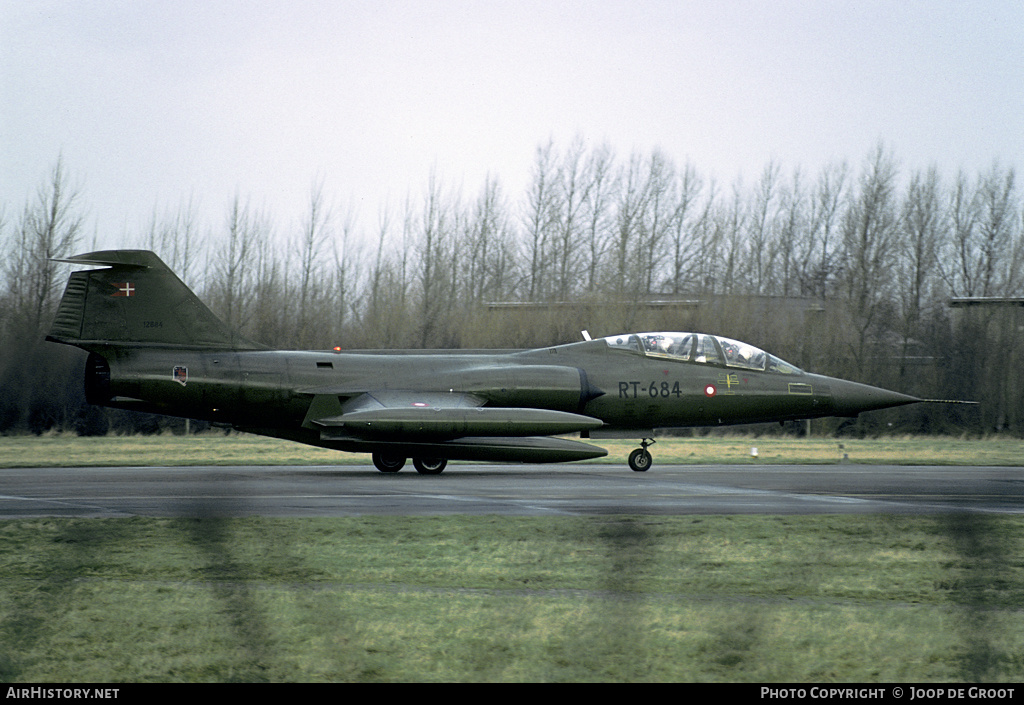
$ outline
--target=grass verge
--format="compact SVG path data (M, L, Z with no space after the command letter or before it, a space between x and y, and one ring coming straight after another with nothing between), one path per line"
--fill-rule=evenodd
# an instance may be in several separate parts
M325 465L370 464L369 455L344 453L282 440L242 434L209 433L186 436L175 435L83 437L67 434L0 437L0 467L173 466L212 465ZM664 437L651 448L656 464L824 464L844 462L867 464L924 465L1024 465L1024 439L1004 438L971 439L948 437L901 437L870 439L783 438L740 436L716 437ZM622 464L639 441L623 440L596 440L591 443L609 449L609 456L592 462Z
M0 521L0 679L7 682L276 681L974 681L1017 681L1024 673L1024 562L1020 560L1024 519L955 514L947 517L836 516L810 517L505 518L463 517L300 519L41 519Z

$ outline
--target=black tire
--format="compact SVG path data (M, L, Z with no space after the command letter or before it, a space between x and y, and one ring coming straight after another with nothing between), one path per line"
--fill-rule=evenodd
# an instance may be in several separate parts
M381 452L374 452L372 456L373 463L378 470L385 473L395 473L402 469L406 463L406 458L391 453Z
M630 468L636 472L646 472L651 466L653 461L651 454L645 449L641 448L635 450L629 455L628 462Z
M414 466L418 473L429 475L438 475L446 468L447 460L442 458L414 458L413 461Z

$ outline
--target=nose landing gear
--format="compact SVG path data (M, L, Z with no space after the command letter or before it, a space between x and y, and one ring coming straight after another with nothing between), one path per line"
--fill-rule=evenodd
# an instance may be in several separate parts
M628 462L629 466L633 471L640 472L646 472L651 466L653 461L650 452L646 449L657 441L652 438L645 438L641 440L641 448L636 449L629 455Z

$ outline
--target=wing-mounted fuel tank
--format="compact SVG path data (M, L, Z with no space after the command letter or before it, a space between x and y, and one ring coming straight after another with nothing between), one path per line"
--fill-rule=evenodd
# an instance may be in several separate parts
M533 407L575 412L581 411L587 402L603 395L605 391L591 385L584 370L575 367L554 365L494 365L474 367L459 370L449 378L445 376L443 383L454 391L469 393L484 398L489 406L502 407Z

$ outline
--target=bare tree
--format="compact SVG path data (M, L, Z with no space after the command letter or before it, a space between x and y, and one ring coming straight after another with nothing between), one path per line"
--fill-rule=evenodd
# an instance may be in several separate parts
M293 344L298 348L310 347L314 328L323 324L316 319L325 312L314 304L325 292L327 288L324 272L323 259L325 245L332 236L332 210L324 195L322 178L316 181L311 187L306 216L303 223L297 250L299 254L299 266L298 307L295 318L296 327Z
M857 333L851 347L857 372L862 374L865 370L870 333L877 323L892 292L893 273L891 264L894 247L897 218L895 199L896 164L880 144L871 154L861 177L858 190L852 197L843 225L843 261L844 289L853 319L852 324Z
M281 259L269 241L263 241L255 245L255 254L252 258L254 269L251 278L251 309L249 331L254 340L276 347L285 347L293 344L293 338L295 327L295 311L291 301L293 297L288 288L287 261Z
M592 293L598 290L601 262L607 251L611 216L611 200L618 186L614 171L614 157L610 148L604 143L589 155L586 168L591 183L586 200L586 217L584 238L585 246L580 249L585 257L581 267L586 271L586 292Z
M261 247L266 247L270 240L271 228L268 218L260 213L256 212L236 194L230 206L226 224L226 239L216 251L212 268L213 278L210 283L211 299L214 309L229 326L237 330L244 331L252 320L253 284L258 268L258 263Z
M695 231L699 229L701 223L708 215L710 200L700 213L696 213L698 206L697 202L703 189L703 183L692 164L688 162L677 177L675 192L675 202L669 227L671 254L671 270L669 287L672 293L677 295L687 288L687 281L693 279L692 266L700 251Z
M58 159L45 185L39 188L35 202L26 206L12 242L4 259L4 269L8 286L8 300L15 319L23 328L22 335L37 336L53 315L63 282L59 280L60 267L54 260L72 255L80 237L83 219L78 210L79 191L69 184L62 157Z
M583 138L576 137L560 161L557 171L554 200L552 210L552 232L551 255L554 281L552 288L552 297L564 301L581 290L586 284L580 275L585 265L588 252L579 245L587 236L588 223L593 226L594 221L588 214L589 209L604 198L601 194L592 194L594 190L600 188L606 178L602 163L586 156Z
M381 303L383 290L385 251L387 245L390 226L390 213L386 207L382 207L378 215L377 242L374 264L370 276L370 287L368 305L371 313L376 312Z
M693 241L696 253L692 268L695 285L692 293L706 295L718 293L720 285L721 252L723 233L721 214L723 207L719 202L717 182L713 180L709 182L701 215L695 224Z
M329 347L347 338L345 334L349 321L350 312L355 308L358 298L360 263L361 259L359 242L355 236L356 218L353 210L349 209L342 220L340 230L331 241L334 265L334 276L332 286L325 287L325 299L324 315L333 310L335 317L335 322L333 328L334 340L324 339L322 330L318 340L320 347Z
M11 238L4 246L2 271L6 286L0 293L0 339L4 342L0 355L0 387L5 391L0 397L0 429L25 428L37 433L56 426L69 427L83 400L73 372L84 357L78 351L46 345L42 339L55 313L63 285L63 267L53 260L73 255L80 237L83 219L78 207L79 191L69 184L62 158L58 159L46 182L38 189L35 200L26 205L19 224L10 230ZM9 229L0 224L0 234Z
M899 373L902 378L906 371L906 363L912 340L919 336L923 311L930 305L938 303L931 290L935 283L936 260L938 255L944 226L938 173L934 167L923 174L915 173L911 178L903 204L899 227L897 276L896 281L900 299L903 346Z
M644 291L644 284L647 279L642 271L644 247L643 236L643 219L648 202L648 180L644 171L643 158L635 152L621 172L615 211L612 274L611 280L612 292L618 300L637 300Z
M200 254L200 247L197 241L198 236L197 209L193 197L182 202L174 212L166 212L159 218L155 207L148 230L143 241L144 247L158 253L165 262L185 281L191 281L193 267Z
M393 230L393 215L389 207L382 207L378 215L376 245L373 257L373 265L364 283L368 288L361 307L361 335L358 346L392 348L410 346L412 324L411 297L409 275L413 233L413 216L411 204L407 202L402 227L398 236Z
M800 169L796 169L793 174L791 184L782 191L776 245L780 262L774 276L776 292L788 297L799 290L798 273L800 255L798 244L807 231L805 204L806 195L802 186Z
M514 252L511 246L512 234L509 229L506 203L497 179L488 176L481 192L472 206L472 212L467 216L461 249L464 253L461 276L466 302L477 304L487 299L500 299L506 296L513 281Z
M747 211L745 207L741 184L737 181L733 186L732 202L727 206L723 205L718 211L718 231L715 238L718 251L710 253L717 259L715 279L718 283L718 293L731 295L748 293L745 277L747 267L745 266L746 246L743 236Z
M432 171L421 210L417 248L420 287L419 316L419 343L421 347L435 346L443 335L441 319L449 309L452 271L455 254L453 247L453 226L454 212L452 206L446 202L437 174Z
M976 250L976 233L978 217L978 209L973 190L968 184L966 175L961 171L958 175L951 189L948 208L950 254L940 260L942 274L953 294L959 296L975 296L978 276L975 271Z
M525 283L527 300L533 301L544 298L548 293L548 258L547 253L553 225L556 219L556 183L557 177L553 142L549 141L546 146L540 147L536 151L531 184L527 196L527 203L524 217L525 235L524 249L529 265Z
M978 227L979 247L978 275L982 296L1007 295L1009 282L1021 274L1006 267L1012 264L1011 254L1014 231L1018 223L1015 211L1015 173L1013 169L1002 170L997 163L981 178L977 194L979 213Z
M825 299L837 272L835 232L838 228L847 193L847 164L825 166L820 173L811 198L806 235L798 243L801 293Z
M774 269L774 259L775 253L773 228L774 210L780 167L775 163L770 161L763 171L758 183L753 207L746 222L747 236L746 235L747 255L743 258L747 263L749 287L749 292L758 295L768 293L771 275Z
M641 280L641 291L646 295L653 293L655 288L654 284L662 279L661 273L665 257L665 247L675 217L676 199L673 192L675 184L675 167L662 152L655 150L648 159L647 180L644 189L647 195L646 203L642 215L641 240L639 251L641 258L638 269Z

